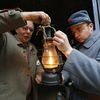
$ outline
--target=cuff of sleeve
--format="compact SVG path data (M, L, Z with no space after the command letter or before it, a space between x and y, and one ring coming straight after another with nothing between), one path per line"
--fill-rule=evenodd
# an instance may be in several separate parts
M67 71L63 70L62 70L61 74L62 72L62 84L66 83L67 81L68 83L69 77L69 73Z

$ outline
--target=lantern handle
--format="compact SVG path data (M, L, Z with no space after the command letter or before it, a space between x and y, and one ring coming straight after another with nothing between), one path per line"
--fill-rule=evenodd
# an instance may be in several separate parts
M48 26L44 26L40 25L38 28L38 30L36 34L37 36L40 31L41 33L42 31L44 40L48 38L52 38L53 33L57 32L55 31L57 30L53 27L49 25Z

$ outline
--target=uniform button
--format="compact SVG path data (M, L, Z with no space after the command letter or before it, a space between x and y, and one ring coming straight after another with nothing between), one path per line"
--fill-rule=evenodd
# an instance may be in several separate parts
M23 53L26 53L26 51L23 51Z
M32 76L32 72L30 68L28 66L27 71L27 76Z
M74 81L72 81L68 83L68 86L72 86L73 82Z

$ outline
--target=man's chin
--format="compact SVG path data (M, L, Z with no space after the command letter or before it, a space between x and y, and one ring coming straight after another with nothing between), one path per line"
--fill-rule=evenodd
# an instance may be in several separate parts
M29 42L29 39L24 39L23 42L25 43Z
M24 41L21 43L25 44L29 42L28 41Z

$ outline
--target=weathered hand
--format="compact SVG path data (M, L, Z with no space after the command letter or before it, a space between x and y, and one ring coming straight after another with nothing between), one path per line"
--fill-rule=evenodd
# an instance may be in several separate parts
M57 47L66 57L71 53L72 49L72 48L69 42L66 34L61 31L56 31L54 35L53 42L54 45L57 46Z
M51 19L49 15L46 13L42 11L35 11L37 12L33 11L35 12L21 12L21 15L24 20L32 20L33 22L34 23L44 25L49 25L51 23Z
M35 81L38 83L36 84L41 84L42 80L42 74L38 73L40 74L36 74Z

